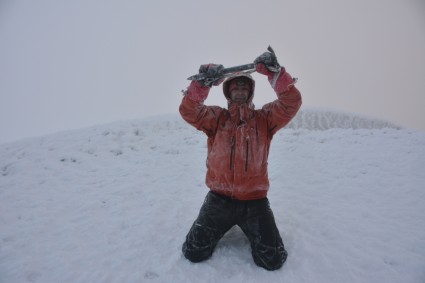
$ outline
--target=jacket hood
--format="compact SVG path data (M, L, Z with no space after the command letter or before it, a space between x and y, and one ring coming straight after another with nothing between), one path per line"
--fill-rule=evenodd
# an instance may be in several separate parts
M251 91L249 94L247 102L249 106L252 102L254 95L255 85L255 81L249 73L236 73L226 79L223 84L223 91L224 95L230 105L231 102L230 95L229 91L230 83L232 80L237 78L242 77L248 78L251 82Z

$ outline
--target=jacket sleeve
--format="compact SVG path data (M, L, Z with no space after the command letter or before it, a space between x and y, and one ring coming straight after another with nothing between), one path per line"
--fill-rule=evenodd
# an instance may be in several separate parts
M295 87L294 82L292 78L285 70L277 80L275 85L272 85L277 95L278 99L270 103L263 106L262 110L266 112L269 132L273 135L279 130L285 126L293 119L300 108L302 103L301 94L299 90Z
M199 99L201 92L206 92L206 89L200 88L198 84L194 86L190 85L179 107L179 111L183 119L197 129L203 131L209 136L215 135L217 129L218 121L219 116L223 108L216 106L205 106L204 101L207 95L203 95L204 99Z

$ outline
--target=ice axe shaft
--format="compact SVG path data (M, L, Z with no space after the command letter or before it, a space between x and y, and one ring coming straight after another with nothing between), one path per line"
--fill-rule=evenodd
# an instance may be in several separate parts
M253 63L249 63L251 64L246 64L232 67L226 68L225 68L220 72L219 77L226 77L234 73L245 71L251 71L255 70L255 64ZM194 80L198 81L201 80L210 79L203 73L198 73L200 74L193 75L188 78L188 80Z
M256 69L256 63L247 64L226 68L222 69L219 73L213 76L209 76L204 73L200 73L189 77L188 80L195 81L203 81L204 84L209 86L216 81L231 76L232 74L245 71L246 72L254 72ZM268 46L267 50L273 55L274 60L273 64L267 65L267 69L275 73L280 73L281 68L277 61L275 53L271 46Z

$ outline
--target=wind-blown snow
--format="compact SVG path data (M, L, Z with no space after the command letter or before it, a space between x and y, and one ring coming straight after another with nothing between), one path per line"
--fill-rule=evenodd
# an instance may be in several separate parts
M301 112L293 122L274 137L269 158L269 172L271 183L269 199L290 257L281 270L270 272L257 267L251 258L249 243L239 228L232 229L223 237L211 259L199 264L193 264L184 259L180 249L185 236L197 214L207 190L204 184L206 149L206 137L184 122L179 116L167 115L144 120L126 121L0 145L0 282L288 282L416 282L425 283L425 133L397 127L389 123L339 113L309 110Z

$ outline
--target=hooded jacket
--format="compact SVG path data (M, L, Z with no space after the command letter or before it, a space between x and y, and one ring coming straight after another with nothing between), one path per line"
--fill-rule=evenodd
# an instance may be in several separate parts
M219 194L240 200L249 200L265 198L269 188L268 169L268 157L271 141L275 133L286 125L295 116L301 105L301 94L292 82L284 92L276 91L277 99L265 105L260 109L256 110L252 102L254 96L255 82L250 75L240 74L236 76L244 76L250 79L252 83L251 92L246 103L242 104L233 103L230 98L229 87L230 81L236 77L229 77L223 84L223 92L228 102L228 109L215 106L206 106L203 102L208 94L209 89L194 80L190 85L185 96L182 101L179 110L184 120L199 130L203 131L208 137L208 149L206 183L209 189Z

